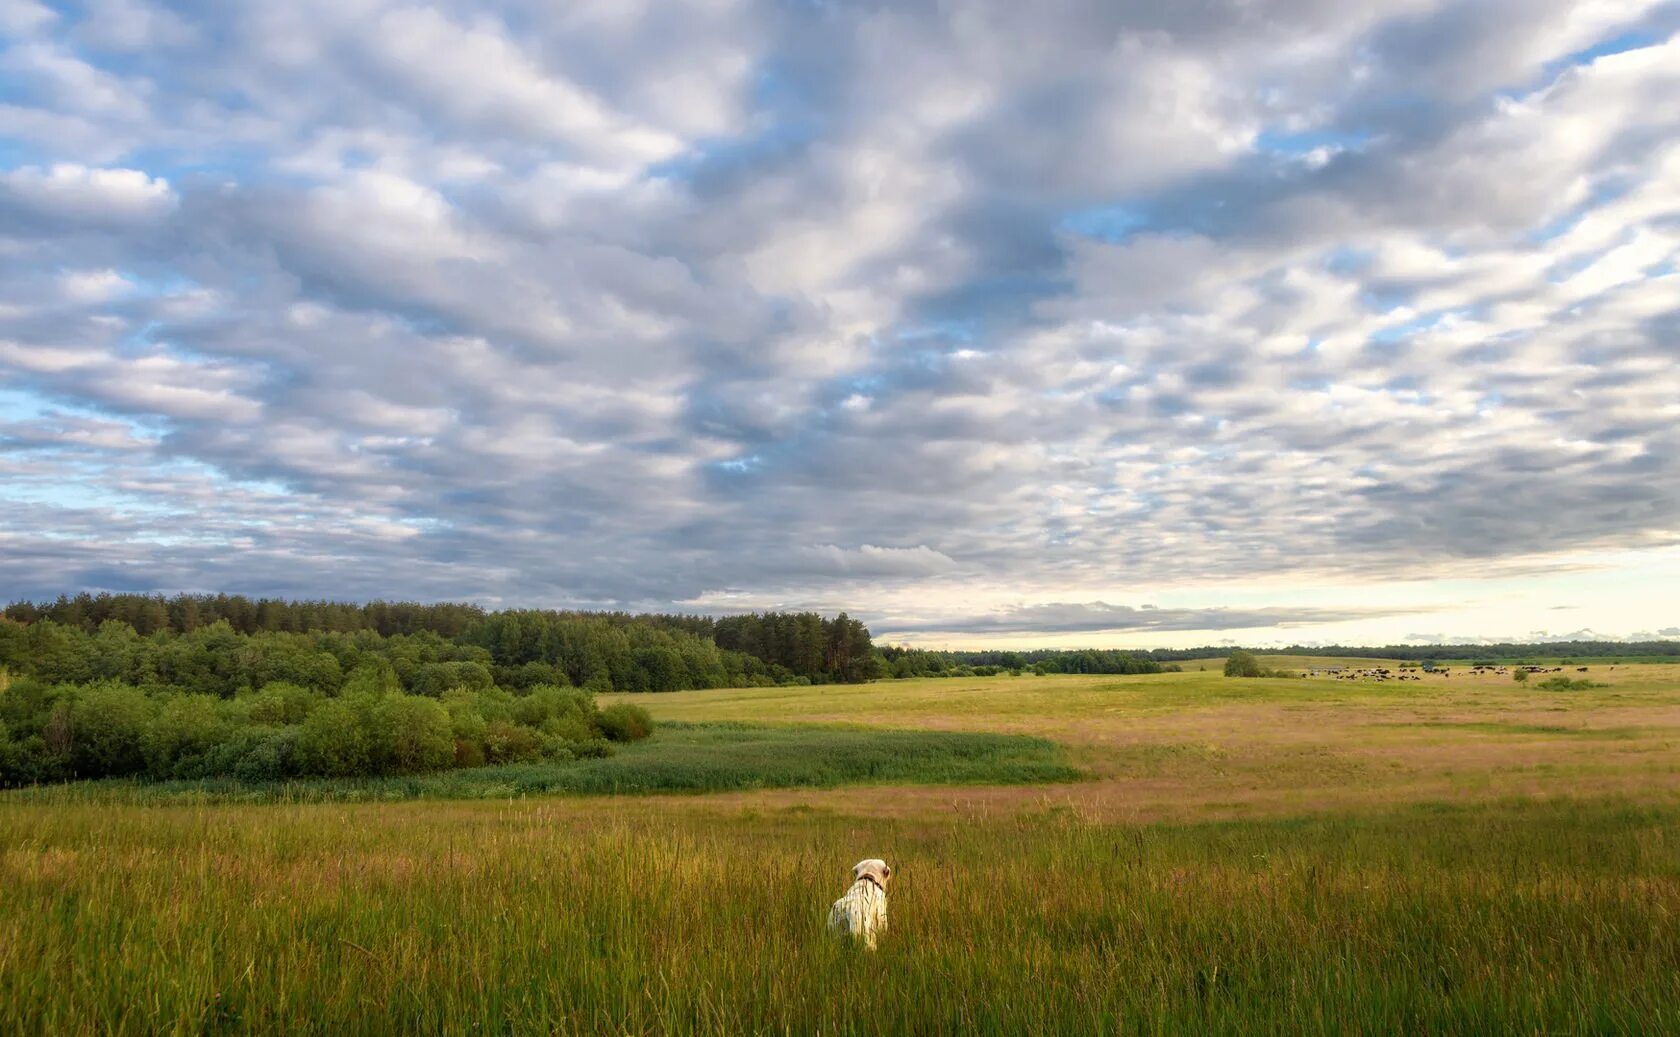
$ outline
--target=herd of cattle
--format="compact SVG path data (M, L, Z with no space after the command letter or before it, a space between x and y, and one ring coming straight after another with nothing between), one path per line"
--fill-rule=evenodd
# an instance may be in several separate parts
M1398 672L1382 665L1362 668L1341 667L1313 668L1306 676L1327 676L1338 680L1407 681L1422 680L1421 673L1426 672L1434 676L1451 677L1454 671L1447 667L1436 667L1421 671L1416 667L1400 667ZM1514 670L1521 670L1531 674L1562 673L1565 667L1548 667L1526 664L1511 666L1496 664L1476 664L1469 667L1466 672L1472 676L1507 676ZM1588 666L1575 667L1576 672L1588 672Z

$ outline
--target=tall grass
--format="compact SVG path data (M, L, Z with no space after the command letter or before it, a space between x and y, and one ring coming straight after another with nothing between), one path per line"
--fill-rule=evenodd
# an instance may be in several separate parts
M1469 811L1420 808L1357 818L1135 827L1092 824L1064 814L891 821L813 813L727 813L698 801L566 801L263 806L22 803L0 802L0 1033L1011 1033L1303 1033L1674 1032L1680 1028L1680 811L1600 802L1511 803ZM859 953L828 940L819 923L856 858L877 855L893 863L892 931L877 955Z

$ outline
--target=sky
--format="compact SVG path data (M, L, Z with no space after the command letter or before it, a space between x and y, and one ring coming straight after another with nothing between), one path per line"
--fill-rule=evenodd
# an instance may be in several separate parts
M933 646L1158 646L1680 636L1680 3L1624 0L843 3L839 0L524 2L0 0L0 599L92 591L181 591L721 613L768 608L847 609L882 640Z

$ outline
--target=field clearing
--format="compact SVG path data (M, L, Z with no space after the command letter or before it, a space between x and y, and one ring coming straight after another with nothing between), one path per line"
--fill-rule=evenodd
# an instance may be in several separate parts
M0 1033L1019 1033L1676 1032L1680 1018L1680 670L1653 665L1589 673L1608 687L1555 693L1500 680L1451 677L1399 683L1285 679L1234 680L1197 672L1129 677L1009 677L635 695L661 722L795 724L788 747L856 732L1005 732L1053 739L1090 777L1055 785L867 785L727 791L704 795L552 796L472 802L258 803L151 801L84 790L0 797ZM875 956L827 940L820 922L855 859L878 854L893 862L892 930ZM727 728L666 728L704 741Z

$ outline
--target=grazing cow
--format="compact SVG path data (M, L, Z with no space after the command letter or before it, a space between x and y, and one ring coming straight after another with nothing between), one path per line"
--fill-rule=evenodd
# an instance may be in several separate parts
M861 941L870 951L876 949L878 934L887 928L887 908L886 887L891 875L891 868L881 859L866 859L856 864L852 870L854 882L845 895L832 905L828 917L828 928L839 935Z

